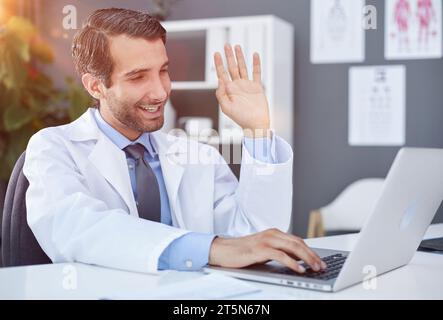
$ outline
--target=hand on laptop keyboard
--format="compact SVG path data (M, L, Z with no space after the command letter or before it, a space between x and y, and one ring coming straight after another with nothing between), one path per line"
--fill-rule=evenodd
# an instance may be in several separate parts
M298 273L304 273L307 269L299 264L297 260L303 260L310 268L316 272L326 269L327 265L321 260L319 256L306 245L302 239L293 235L285 233L277 229L270 229L249 236L234 238L226 238L216 237L212 243L209 256L209 264L215 266L236 268L240 268L259 263L265 263L271 260L277 261Z
M313 271L310 267L304 264L306 271L302 276L305 277L323 280L329 280L337 277L346 260L347 256L340 254L334 254L329 256L323 257L323 261L327 263L327 269L322 271L318 272ZM294 271L286 267L275 267L272 272L283 274L294 275Z

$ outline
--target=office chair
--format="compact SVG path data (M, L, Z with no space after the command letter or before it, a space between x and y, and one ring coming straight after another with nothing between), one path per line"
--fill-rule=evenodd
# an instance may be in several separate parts
M309 221L307 236L309 238L335 235L348 233L359 232L363 225L366 219L372 212L381 193L383 185L384 179L380 178L368 178L355 181L348 186L329 204L321 208L311 211Z
M41 248L38 243L27 222L25 196L29 183L23 173L23 167L25 159L25 151L19 158L15 165L9 181L6 193L3 212L1 252L3 263L3 267L19 266L26 265L44 264L51 263L51 261Z

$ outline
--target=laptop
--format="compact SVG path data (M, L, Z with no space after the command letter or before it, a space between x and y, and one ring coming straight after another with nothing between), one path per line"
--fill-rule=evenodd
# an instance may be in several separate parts
M401 148L397 154L384 183L382 191L373 212L367 219L359 234L353 250L349 252L318 248L312 248L328 265L327 269L321 272L315 272L308 266L301 261L307 271L303 274L298 274L290 269L274 261L264 264L237 269L209 266L203 270L208 273L218 272L238 278L262 282L330 292L334 292L369 279L405 265L411 260L443 199L443 149L411 148Z

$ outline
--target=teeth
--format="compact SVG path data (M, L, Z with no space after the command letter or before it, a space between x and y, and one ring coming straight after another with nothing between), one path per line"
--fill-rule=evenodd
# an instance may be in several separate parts
M155 112L159 109L159 106L148 106L150 105L146 106L142 105L140 106L143 110L154 113Z

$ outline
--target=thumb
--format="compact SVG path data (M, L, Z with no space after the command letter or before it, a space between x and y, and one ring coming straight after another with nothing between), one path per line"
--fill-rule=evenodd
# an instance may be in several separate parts
M223 81L219 77L218 82L218 87L215 93L218 100L220 104L226 104L230 102L230 100L227 94L226 90L226 86Z

